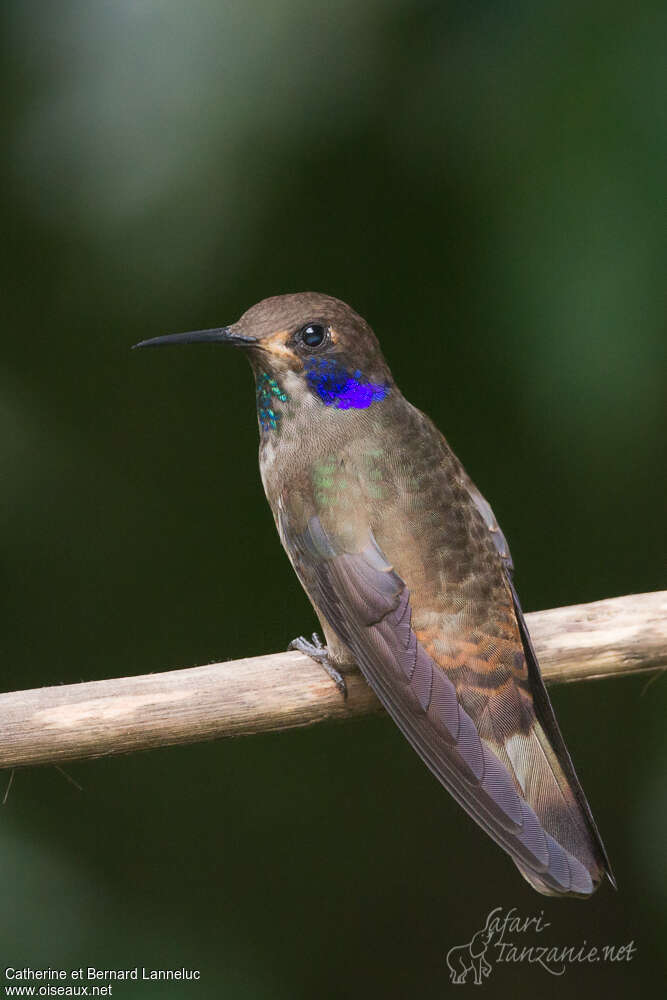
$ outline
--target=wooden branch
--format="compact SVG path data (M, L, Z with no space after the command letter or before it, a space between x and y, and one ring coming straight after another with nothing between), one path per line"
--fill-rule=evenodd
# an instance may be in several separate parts
M0 694L0 767L23 766L125 753L176 744L304 726L328 719L350 718L381 710L377 701L358 672L348 674L348 697L345 702L322 668L300 653L289 652L154 674ZM648 672L667 668L667 591L630 596L530 614L526 617L547 684Z

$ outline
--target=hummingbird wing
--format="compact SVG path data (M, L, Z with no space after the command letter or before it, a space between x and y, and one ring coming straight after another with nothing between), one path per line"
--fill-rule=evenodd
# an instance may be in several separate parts
M485 500L471 496L490 530L501 559L501 573L508 573L507 594L516 631L512 670L505 670L497 691L485 691L483 679L461 680L461 673L479 652L480 639L462 631L444 630L449 656L434 654L433 629L427 634L412 625L412 594L377 543L370 528L362 544L350 545L313 515L299 532L287 523L286 507L279 503L279 531L297 572L314 604L351 652L372 689L421 758L457 801L499 845L508 852L531 885L545 894L588 896L594 891L608 866L586 802L559 733L512 586L510 553ZM558 754L566 756L562 767Z
M564 839L572 841L570 829L573 819L577 833L573 842L574 850L583 836L585 854L591 855L590 845L598 879L605 873L615 889L616 885L607 854L589 805L563 738L541 674L540 668L513 579L514 566L508 545L489 503L461 468L461 480L488 529L491 538L500 556L511 598L525 663L519 683L530 696L528 711L531 722L527 736L523 736L523 761L517 756L514 746L510 752L512 733L503 741L501 734L502 726L496 726L496 747L517 778L521 773L530 778L530 786L526 790L527 796L537 812L565 834ZM562 795L565 807L565 821L557 815L548 817L548 800L553 799L554 782Z

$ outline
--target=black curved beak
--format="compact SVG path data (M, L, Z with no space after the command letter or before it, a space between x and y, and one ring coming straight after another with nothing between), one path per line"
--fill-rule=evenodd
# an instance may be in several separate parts
M227 343L240 346L256 343L258 339L235 333L228 327L195 331L178 334L159 336L151 339L145 340L133 345L132 349L204 342L213 343Z

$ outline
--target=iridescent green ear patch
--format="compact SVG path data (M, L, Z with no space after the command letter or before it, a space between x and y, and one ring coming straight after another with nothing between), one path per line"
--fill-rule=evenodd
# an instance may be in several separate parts
M289 396L280 387L276 379L266 373L262 373L258 376L256 393L259 422L263 430L267 431L277 428L281 413L273 407L273 399L283 402L289 401Z

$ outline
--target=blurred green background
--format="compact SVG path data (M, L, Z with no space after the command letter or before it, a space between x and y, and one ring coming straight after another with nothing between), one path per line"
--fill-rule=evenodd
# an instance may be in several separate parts
M667 137L664 3L537 3L263 0L21 3L3 3L3 103L8 139L0 167L4 221L4 332L0 398L3 689L8 690L151 671L279 650L315 620L279 545L258 477L252 379L243 358L208 348L131 355L128 347L140 338L232 322L257 299L286 291L323 290L348 301L373 324L404 393L435 419L492 505L511 543L522 601L529 611L661 588L664 579L665 197ZM450 989L444 955L469 938L498 904L550 919L552 944L636 942L637 956L629 965L571 967L562 980L529 966L496 967L485 989L501 997L531 987L547 997L598 992L617 997L663 983L666 918L665 682L628 679L552 690L556 710L615 867L620 893L604 887L591 902L546 900L531 891L510 862L450 801L385 718L70 765L81 794L52 768L19 772L1 816L1 965L196 967L203 977L195 986L118 984L113 996L194 998L440 997Z

